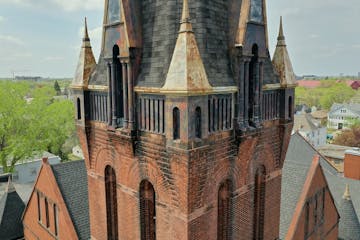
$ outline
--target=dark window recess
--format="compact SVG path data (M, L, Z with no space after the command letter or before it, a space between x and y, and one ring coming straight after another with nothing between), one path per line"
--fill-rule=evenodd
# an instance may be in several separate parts
M279 93L275 91L267 91L263 93L262 102L262 119L266 121L270 120L274 120L279 118L280 114L279 109L280 109L279 104Z
M231 222L230 224L231 218L231 181L227 181L220 185L218 196L218 240L228 240L230 239L231 231Z
M156 238L156 197L154 189L152 184L145 180L141 182L140 187L140 210L141 232L141 240L155 240Z
M195 111L195 134L196 138L201 138L202 136L201 126L202 128L201 108L199 107L197 107Z
M308 201L305 205L305 232L304 234L306 240L309 234L309 223L310 207L309 203Z
M252 122L254 115L255 93L256 81L258 81L259 75L257 67L258 63L258 47L255 43L252 48L252 57L249 66L249 82L248 101L248 105L247 107L250 125Z
M254 200L254 235L253 239L261 240L264 239L264 222L265 200L265 176L266 172L264 167L260 167L257 171L255 175L255 179Z
M54 216L53 214L54 218L54 232L55 236L58 236L58 217L57 206L55 203L53 206L53 210Z
M49 210L48 201L46 197L45 198L45 207L46 221L46 227L48 228L50 227L49 214Z
M288 109L288 119L291 120L293 119L293 100L291 95L288 100L288 106L289 104Z
M81 120L81 103L79 98L77 98L77 120Z
M122 119L124 118L124 107L123 102L124 98L123 95L123 84L122 67L120 61L118 57L120 53L119 52L119 48L116 44L113 48L113 63L112 67L115 69L113 71L115 80L114 83L115 85L113 86L115 90L115 97L116 115L118 119L118 124L120 124Z
M37 192L37 201L38 215L38 221L39 221L43 220L41 218L41 203L40 194L41 193Z
M180 112L178 108L177 107L173 109L173 138L174 140L179 139L180 139Z
M117 240L118 238L118 223L117 208L117 204L116 175L114 170L111 166L107 166L105 169L105 180L106 202L107 224L107 239L110 240Z

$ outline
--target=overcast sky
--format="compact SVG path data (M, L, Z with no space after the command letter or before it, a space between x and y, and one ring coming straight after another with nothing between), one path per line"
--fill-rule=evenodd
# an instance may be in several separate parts
M104 0L0 0L0 77L10 77L14 71L16 75L38 75L44 77L73 77L78 57L82 34L83 18L88 17L90 35L96 58L98 58L100 44L102 19ZM307 74L326 75L337 75L341 73L356 76L360 69L360 0L267 0L267 7L270 48L271 55L275 47L280 15L284 16L284 27L288 48L296 74L301 75Z

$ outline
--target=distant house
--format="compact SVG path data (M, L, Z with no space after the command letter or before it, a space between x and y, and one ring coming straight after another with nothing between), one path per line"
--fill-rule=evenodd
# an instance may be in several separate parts
M348 129L354 121L359 119L360 117L360 104L352 104L354 103L346 104L342 104L334 103L330 110L328 114L328 128L341 130L342 129Z
M321 146L317 147L317 149L326 159L339 173L343 173L344 171L344 163L345 155L346 151L354 149L352 148L354 147L336 145L332 144L328 144Z
M327 129L321 125L321 121L319 121L315 119L308 113L303 113L301 114L296 114L294 117L294 123L293 132L298 132L306 139L315 147L321 146L326 144L327 136Z
M21 184L34 182L38 173L42 163L42 159L39 157L34 157L34 159L28 160L21 162L21 161L16 164L15 167L14 171L12 175L12 178L15 183L19 183ZM57 156L47 152L46 152L42 154L45 156L49 159L49 163L53 164L60 163L61 159L61 158ZM4 173L3 172L3 167L0 166L0 174Z
M358 240L360 235L360 225L359 221L360 213L360 181L355 179L345 178L338 173L319 152L314 149L300 134L294 133L291 138L283 169L281 197L281 211L280 238L289 240L294 239L329 239ZM351 161L350 164L357 163L356 167L360 169L360 161ZM339 216L339 226L337 225ZM325 217L326 221L322 221Z
M84 161L76 161L51 165L45 157L42 165L31 196L24 213L23 217L24 233L25 239L75 239L86 240L90 239L89 207L88 200L88 192L87 173Z

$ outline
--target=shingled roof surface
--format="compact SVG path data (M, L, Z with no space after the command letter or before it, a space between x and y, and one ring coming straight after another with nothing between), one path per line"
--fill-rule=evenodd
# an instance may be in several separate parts
M339 226L339 239L348 240L356 240L360 239L360 225L358 217L355 210L350 195L348 198L344 196L342 200L339 209L339 213L342 215L341 220Z
M83 160L81 161L76 161L65 163L57 164L51 166L55 176L57 182L65 202L79 238L83 240L90 239L90 230L89 211L88 194L88 190L87 173L85 164Z
M15 190L11 191L6 191L1 198L0 203L0 239L4 240L8 240L21 238L24 236L23 231L22 219L21 219L23 212L25 208L25 204Z
M320 153L315 150L304 138L297 133L294 133L291 138L283 169L282 183L281 208L280 233L280 238L284 238L290 225L296 205L298 201L306 179L309 170L314 156L316 155L320 155L320 163L331 191L338 209L342 200L343 194L346 184L349 184L351 190L353 203L356 214L359 219L360 211L360 181L345 178L339 175L335 169L322 157ZM340 212L340 218L342 217Z

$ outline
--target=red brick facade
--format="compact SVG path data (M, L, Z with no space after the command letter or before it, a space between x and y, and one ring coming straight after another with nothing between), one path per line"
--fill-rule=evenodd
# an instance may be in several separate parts
M32 193L23 216L24 234L25 239L29 240L48 239L78 239L75 229L63 198L50 165L46 161L41 168ZM46 201L48 206L46 207ZM39 209L39 205L40 203L40 211ZM39 217L39 212L41 216Z
M344 176L347 178L355 179L356 180L360 180L360 152L358 151L348 151L345 153L344 166Z

